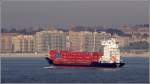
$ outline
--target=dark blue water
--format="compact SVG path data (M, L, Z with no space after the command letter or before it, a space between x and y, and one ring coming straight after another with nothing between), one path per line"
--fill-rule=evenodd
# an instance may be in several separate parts
M123 58L126 63L125 67L113 69L106 68L102 68L84 67L61 67L55 66L51 68L43 68L49 65L48 64L45 60L44 58L2 58L1 63L2 63L1 70L1 77L2 77L1 81L4 83L148 83L149 81L149 62L148 58L144 58L130 57L131 58L126 57L124 58Z

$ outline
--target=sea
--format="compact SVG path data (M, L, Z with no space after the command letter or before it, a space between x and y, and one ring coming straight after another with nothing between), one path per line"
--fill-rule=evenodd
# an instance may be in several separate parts
M44 57L26 57L22 58L16 57L2 57L1 60L1 82L4 83L149 83L149 58L139 57L123 57L123 61L127 64L121 68L110 68L90 67L73 67L61 66L57 66L49 65L45 59Z

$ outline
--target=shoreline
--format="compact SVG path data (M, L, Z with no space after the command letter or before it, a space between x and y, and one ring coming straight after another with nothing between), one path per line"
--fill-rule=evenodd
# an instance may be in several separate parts
M36 53L38 54L34 53L0 53L0 56L3 57L48 57L48 53ZM150 53L137 54L131 53L125 54L121 53L121 56L124 57L144 57L148 58Z
M144 57L149 58L150 53L147 52L147 53L138 54L132 53L125 54L121 53L121 56L124 57Z
M2 56L0 57L47 57L49 55L46 53L42 53L38 54L32 53L4 53L0 55Z

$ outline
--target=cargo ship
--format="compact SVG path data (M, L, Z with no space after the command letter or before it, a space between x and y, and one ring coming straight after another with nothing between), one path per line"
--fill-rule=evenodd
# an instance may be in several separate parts
M115 38L110 38L109 40L105 40L101 42L101 44L103 47L103 52L79 52L71 51L55 50L50 50L49 53L49 57L46 57L46 59L50 65L61 66L77 66L94 67L103 67L114 68L121 67L125 65L125 63L121 62L120 51L118 45L118 41L117 43Z

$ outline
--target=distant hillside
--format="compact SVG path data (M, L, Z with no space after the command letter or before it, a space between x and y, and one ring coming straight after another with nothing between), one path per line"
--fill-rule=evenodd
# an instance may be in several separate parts
M113 28L101 26L100 25L98 26L85 26L79 25L81 26L75 26L71 28L67 28L65 29L61 28L49 27L45 28L39 27L38 29L34 30L34 28L30 27L31 28L18 29L12 28L9 30L5 28L2 28L1 31L3 33L13 33L28 34L26 35L30 34L28 35L32 34L36 34L34 33L44 30L48 30L55 29L60 30L66 32L70 31L68 30L78 31L76 32L83 31L88 31L95 32L93 31L99 32L104 31L108 33L109 33L113 34L111 35L116 34L120 36L125 36L126 34L122 31L118 29L120 28ZM149 24L139 24L141 25L136 25L132 27L134 28L138 28L136 27L140 28L145 27L149 27Z

